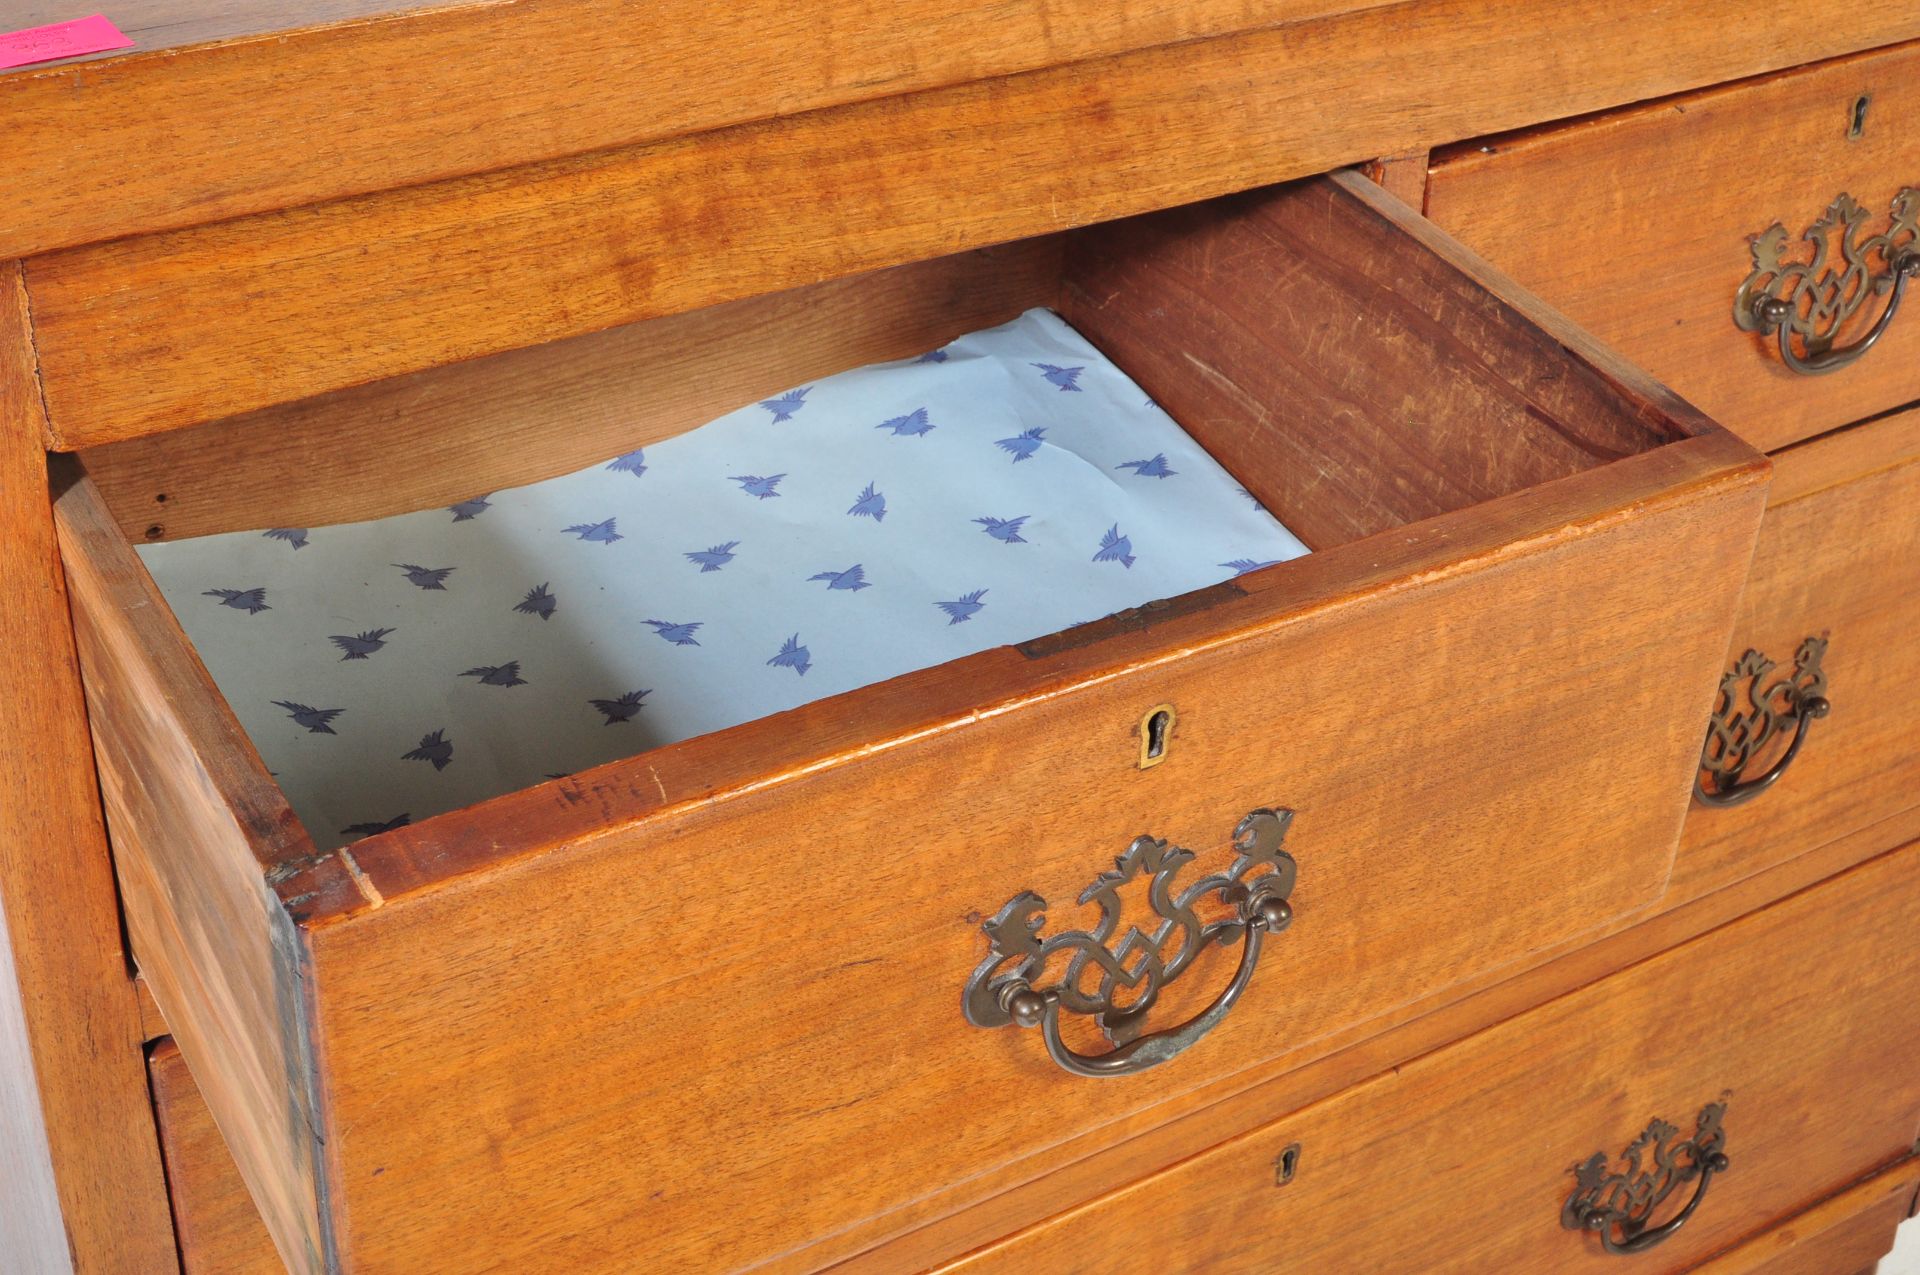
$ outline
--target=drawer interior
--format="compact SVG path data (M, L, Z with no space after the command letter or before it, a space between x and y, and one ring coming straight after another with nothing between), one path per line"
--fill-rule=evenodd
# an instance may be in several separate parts
M1326 549L1561 479L1684 437L1682 422L1639 410L1590 366L1562 364L1539 332L1385 219L1302 217L1303 202L1348 203L1352 195L1316 184L1245 194L1163 214L935 260L382 383L245 417L91 450L80 457L124 537L145 549L166 596L317 845L324 848L999 643L1040 641L1064 624L1185 594ZM828 634L868 648L805 682L726 659L712 647L757 624L768 664L806 674L818 659L800 631L844 622L813 598L761 619L782 594L771 579L686 581L725 566L787 469L839 467L866 477L904 450L962 446L965 427L1011 482L1046 468L1017 469L1050 426L1056 439L1136 429L1139 445L1107 443L1099 468L1134 479L1137 501L1076 509L1089 559L1128 568L1050 566L1027 615L950 633L990 593L1022 605L982 563L951 568L949 590L918 589L916 606L947 598L948 623L911 625L866 597L860 631ZM837 504L811 523L788 500L756 529L851 595L868 586ZM1180 574L1131 575L1133 513L1186 540L1205 541L1209 522L1245 526ZM1009 517L1039 505L954 462L921 462L919 480L977 491L981 528L1005 545L1026 540ZM981 356L951 342L983 327L1032 334L1061 318L1092 351L1037 343L954 383ZM709 462L699 478L736 474L740 510L702 537L684 525L707 500L669 445L684 436ZM567 519L480 520L480 512L543 492L547 507L591 509L570 530L602 547L556 566L549 556ZM876 443L868 430L820 432L821 413L867 414L926 438L925 398L948 428L942 442ZM680 489L616 506L594 476L620 469ZM797 416L810 441L756 465L772 426ZM525 615L553 618L555 570L581 572L560 626L529 625ZM891 361L886 390L847 389L846 369ZM1208 475L1187 444L1181 430L1225 469ZM659 638L704 651L673 665ZM914 551L931 560L957 554L937 537ZM609 590L631 594L633 612L607 608ZM440 563L480 560L451 581ZM672 560L648 577L638 554ZM548 659L520 667L529 646Z

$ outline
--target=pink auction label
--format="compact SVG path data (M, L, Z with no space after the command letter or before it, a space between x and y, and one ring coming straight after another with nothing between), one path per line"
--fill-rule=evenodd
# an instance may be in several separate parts
M130 47L134 45L107 17L98 14L79 19L9 32L0 33L0 70L41 62Z

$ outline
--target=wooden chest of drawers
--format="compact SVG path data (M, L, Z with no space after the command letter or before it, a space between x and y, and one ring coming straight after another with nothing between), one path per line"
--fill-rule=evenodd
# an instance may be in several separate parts
M1920 739L1900 696L1920 667L1920 417L1904 291L1920 267L1905 194L1920 158L1903 127L1920 18L1853 11L1811 24L1718 2L1644 14L1632 41L1591 5L1307 3L1010 15L941 27L912 5L883 31L814 33L842 66L760 94L676 27L712 19L548 0L521 33L576 16L581 60L668 40L687 62L643 103L624 80L561 127L551 83L486 104L437 60L458 155L400 116L353 125L370 150L238 135L166 104L161 56L0 75L0 98L55 120L62 84L110 92L118 130L170 148L177 190L142 177L112 214L91 175L11 198L0 337L5 516L27 532L0 565L34 637L0 671L45 693L0 709L21 760L43 749L58 801L0 792L21 845L60 839L82 869L51 884L0 856L25 1041L0 1067L41 1094L44 1132L0 1109L0 1153L48 1168L0 1200L0 1248L27 1270L345 1271L1494 1270L1646 1269L1845 1273L1873 1262L1920 1185L1910 942L1920 900ZM316 848L140 562L136 545L222 531L372 518L568 472L836 370L913 354L1049 305L1114 361L1313 552L1213 587L651 751L331 849ZM405 44L495 59L508 17L433 10L178 50L169 64L213 103L352 51L389 66ZM1798 232L1845 193L1863 210L1837 284ZM759 61L815 38L757 9L736 15ZM115 947L120 928L163 1022L142 1023ZM272 159L251 184L221 177L222 152Z

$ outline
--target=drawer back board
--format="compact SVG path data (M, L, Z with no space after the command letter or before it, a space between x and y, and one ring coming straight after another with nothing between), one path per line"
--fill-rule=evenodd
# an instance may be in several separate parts
M643 1245L657 1268L800 1267L846 1254L915 1211L950 1209L1046 1169L1047 1150L1146 1112L1192 1108L1326 1037L1649 905L1662 893L1763 497L1766 463L1358 179L1336 176L941 266L1028 271L1060 309L1318 552L1172 603L952 663L315 854L130 551L152 496L115 510L101 493L140 490L111 454L92 458L58 503L103 776L136 954L288 1263L299 1270L543 1264L621 1269ZM1148 1079L1093 1081L1054 1069L1031 1034L968 1027L960 987L987 950L980 921L1021 889L1071 899L1135 837L1150 832L1220 860L1237 820L1262 806L1293 809L1299 925L1275 942L1276 972L1203 1046ZM860 309L853 285L746 308L750 347L687 341L694 315L626 336L693 381L796 339L773 384L727 372L724 391L769 392L847 360L911 354L939 325L895 288L905 320L850 325L847 340L805 337ZM339 488L357 517L378 510L382 483L419 490L395 432L346 424L371 453ZM358 411L391 410L377 395L344 400L249 454L261 481L294 488L285 460ZM253 495L226 521L188 433L167 459L201 530L250 525ZM1192 1014L1227 980L1232 954L1212 951L1155 1008L1173 1022ZM1170 701L1180 713L1166 762L1139 769L1142 713ZM715 406L680 397L657 428L672 434ZM507 479L476 461L468 490ZM1013 310L1032 302L1021 283L996 294Z

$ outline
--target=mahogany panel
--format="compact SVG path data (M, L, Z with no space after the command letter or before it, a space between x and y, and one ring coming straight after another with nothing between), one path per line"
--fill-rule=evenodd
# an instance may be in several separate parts
M1559 1225L1577 1166L1598 1150L1611 1163L1653 1118L1668 1120L1688 1136L1703 1105L1724 1101L1728 1171L1716 1177L1686 1227L1633 1257L1635 1270L1684 1271L1767 1220L1804 1207L1884 1164L1907 1163L1920 1110L1920 1073L1909 1064L1920 1041L1920 1002L1910 994L1920 963L1911 935L1920 918L1920 846L1909 846L1697 940L1423 1058L941 1269L973 1273L1070 1269L1090 1250L1116 1275L1186 1269L1229 1275L1288 1265L1414 1273L1500 1270L1615 1271L1622 1261L1591 1236ZM1290 1182L1278 1183L1275 1165L1290 1146L1298 1156Z
M1598 0L1426 0L1385 7L1376 0L1017 3L967 7L916 0L875 10L690 1L636 5L586 0L426 5L364 0L311 0L268 6L213 0L148 0L141 51L90 63L0 74L0 116L39 123L8 139L11 180L0 194L0 257L340 198L983 78L1029 72L1166 44L1186 45L1169 74L1191 78L1207 40L1268 27L1298 49L1298 96L1264 109L1314 153L1289 175L1650 97L1920 36L1920 20L1897 4L1832 7L1810 23L1797 11L1719 0L1621 10ZM1551 50L1561 74L1540 75L1541 50Z
M1619 7L1607 0L1416 0L1406 3L807 112L690 136L46 254L29 265L55 447L73 449L195 423L445 363L829 278L1184 203L1455 138L1644 98L1877 41L1920 35L1920 14L1856 5L1831 22L1760 14L1745 0L1642 7L1623 41ZM454 141L491 137L488 128L458 129L453 104L438 96L416 113L370 112L381 119L418 118ZM765 56L779 45L713 41L707 23L689 18L675 30L732 61ZM12 182L9 189L62 190L93 169L61 151L57 179ZM304 69L313 76L351 75L357 95L385 79L356 63ZM669 83L648 77L646 108L617 107L625 121L659 117ZM252 142L220 160L251 180L303 165L237 162ZM560 80L625 103L598 67ZM890 17L873 31L909 32L915 49L940 49L946 41ZM1539 49L1579 74L1539 75ZM541 129L599 108L541 113ZM86 135L47 120L40 132L63 140ZM115 200L130 203L114 152ZM946 6L940 12L971 26L978 15ZM503 100L500 75L488 74L483 91ZM1110 22L1110 4L1088 6L1094 23ZM166 88L178 100L198 100L179 80ZM787 82L784 66L755 80ZM353 129L322 112L329 132ZM415 49L409 65L439 65ZM248 138L278 136L254 123Z
M1843 1275L1848 1272L1872 1275L1878 1262L1894 1247L1898 1226L1913 1213L1920 1182L1920 1162L1910 1157L1860 1181L1697 1268L1700 1275Z
M1744 805L1724 808L1695 805L1688 815L1674 887L1691 891L1707 890L1920 803L1920 728L1907 699L1920 677L1920 517L1920 409L1897 414L1793 447L1775 457L1776 480L1735 625L1728 667L1751 648L1778 665L1762 685L1791 673L1801 643L1810 636L1828 641L1822 660L1832 711L1811 724L1803 748L1773 787ZM1750 773L1758 774L1783 754L1791 725L1760 754ZM1735 708L1746 710L1746 683L1734 685Z
M1552 127L1453 147L1435 155L1426 211L1433 219L1754 445L1770 450L1920 398L1920 321L1903 314L1867 356L1838 372L1813 377L1795 373L1782 362L1773 338L1738 330L1733 319L1734 296L1754 265L1749 243L1777 222L1784 224L1788 260L1806 260L1812 252L1799 238L1841 193L1852 195L1869 214L1860 238L1886 228L1891 200L1904 187L1920 187L1920 138L1910 124L1920 109L1920 44L1908 44ZM1871 298L1842 341L1858 340L1886 303ZM1845 268L1838 241L1829 249L1836 275Z
M85 721L66 593L55 543L28 311L17 265L0 262L0 596L5 602L0 658L0 894L6 950L0 953L0 1129L0 1251L29 1271L161 1271L173 1262L164 1183L146 1101L138 1007L121 940L109 855Z

